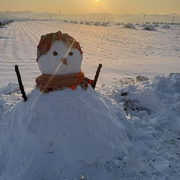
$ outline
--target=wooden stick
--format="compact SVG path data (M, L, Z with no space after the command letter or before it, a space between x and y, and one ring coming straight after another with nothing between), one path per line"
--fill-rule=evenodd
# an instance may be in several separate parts
M97 69L96 74L94 80L92 84L93 89L95 89L96 85L99 75L100 71L102 67L102 63L101 65L100 63Z
M24 87L22 83L21 77L18 67L18 65L15 65L15 72L16 72L19 85L19 89L21 90L22 96L24 99L24 101L27 101L27 97L25 91L24 92Z

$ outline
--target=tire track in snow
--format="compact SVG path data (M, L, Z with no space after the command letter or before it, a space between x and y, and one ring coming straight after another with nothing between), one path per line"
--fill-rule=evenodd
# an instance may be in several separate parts
M4 44L1 44L1 48L0 50L2 54L1 55L1 59L0 68L1 66L0 72L0 76L3 77L3 81L2 85L6 85L10 82L16 82L16 79L14 69L14 59L17 59L13 56L15 55L12 52L13 47L14 49L14 44L16 41L15 30L16 30L18 26L16 22L12 23L8 26L7 26L6 30L3 35L3 36L7 38L4 40Z
M20 42L21 41L22 42L21 46L20 50L21 49L20 55L23 60L20 64L21 66L21 71L22 75L25 80L25 85L27 85L30 83L34 84L34 80L37 75L39 75L39 72L37 64L35 60L36 58L36 44L33 39L33 35L31 31L28 29L26 21L21 24L21 30L19 34L21 38Z

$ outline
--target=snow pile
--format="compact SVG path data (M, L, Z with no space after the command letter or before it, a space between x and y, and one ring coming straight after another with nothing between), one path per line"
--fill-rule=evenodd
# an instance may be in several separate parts
M145 24L141 24L140 27L145 27L147 25Z
M155 27L151 25L148 25L144 26L143 30L154 31L158 31L154 28Z
M166 24L161 27L165 29L170 29L170 26L167 24Z
M122 101L126 107L127 111L127 114L135 115L139 117L139 116L144 115L142 116L150 115L158 113L162 111L166 111L164 113L172 106L177 110L176 114L179 114L180 110L179 111L177 107L180 100L180 94L179 96L180 90L180 74L174 74L172 73L166 76L156 76L150 80L149 79L149 82L147 77L139 76L136 78L136 81L132 79L127 81L125 84L122 80L124 85L117 86L114 91L116 92L113 98L113 100L114 98L117 102ZM123 96L119 96L119 94L126 94ZM116 99L117 95L119 97ZM143 83L138 83L141 82ZM124 86L123 88L121 87Z
M123 28L132 29L136 29L134 25L131 23L127 23L129 24L125 24Z
M110 99L96 92L90 87L85 91L79 88L74 91L68 89L58 92L53 92L46 94L42 94L36 89L29 93L27 102L21 101L3 114L0 123L1 130L0 135L1 144L0 147L0 180L30 180L34 179L39 180L60 180L64 179L71 180L85 179L90 180L109 180L111 179L116 180L125 179L132 180L136 179L147 180L159 180L169 179L178 180L180 173L180 158L179 154L180 148L180 74L170 74L166 76L156 76L149 80L145 77L139 75L136 80L132 79L122 80L116 85L109 95ZM6 87L4 93L10 88Z
M154 27L159 27L159 25L158 24L154 24Z
M156 76L150 80L139 83L132 79L124 80L117 86L114 88L113 92L110 96L119 103L123 103L125 110L129 117L129 121L132 121L138 131L142 133L137 138L137 134L131 133L131 137L137 142L135 146L137 149L138 154L140 154L149 161L149 165L148 169L154 176L146 179L169 179L178 180L180 175L179 169L180 169L180 126L180 74L174 74L172 73L166 76ZM145 140L146 140L149 146L148 152L144 149L143 144ZM143 140L144 133L148 137Z
M109 24L108 22L105 22L101 23L101 26L107 27Z
M84 23L87 25L91 25L91 22L87 21Z
M96 26L100 26L101 24L101 22L95 22L94 25Z
M7 86L0 89L0 114L1 114L6 111L20 100L21 97L18 84L11 83L10 82Z
M90 177L95 176L95 180L99 178L92 174L96 167L96 165L102 165L101 169L105 169L104 165L110 159L115 159L120 153L122 157L128 154L126 149L131 146L128 140L124 125L121 123L126 120L125 114L122 108L113 106L113 102L108 101L108 106L105 101L90 87L86 92L80 88L74 91L70 89L68 89L58 92L53 92L46 94L41 94L38 89L34 89L28 96L28 100L26 103L22 100L3 114L0 124L1 129L0 134L0 139L1 143L0 148L1 163L0 178L2 180L8 179L9 180L30 180L35 179L40 180L45 179L49 179L49 177L54 180L59 178L66 177L66 179L72 179L81 175L78 169L79 168L85 167L85 172L89 166L88 174L91 172ZM115 110L117 107L120 118L119 119Z

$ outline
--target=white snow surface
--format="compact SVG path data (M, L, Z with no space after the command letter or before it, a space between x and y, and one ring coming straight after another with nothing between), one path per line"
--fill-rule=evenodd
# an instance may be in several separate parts
M40 21L27 21L23 22L15 22L0 30L0 40L2 44L0 48L0 80L1 84L0 97L0 180L77 180L81 179L94 180L179 180L180 174L180 85L179 62L179 47L180 27L174 26L167 30L159 28L156 32L137 30L129 30L113 25L107 27L83 26L85 25ZM33 87L35 78L40 74L36 61L36 47L42 34L59 31L64 30L80 42L84 52L84 59L82 63L82 69L88 77L94 77L94 73L99 62L104 63L96 91L89 87L86 92L79 87L74 92L70 89L43 94L37 89ZM24 102L19 91L12 65L16 63L19 64L26 91L28 91L28 101ZM133 78L139 74L144 75L137 79ZM80 32L81 36L76 34Z

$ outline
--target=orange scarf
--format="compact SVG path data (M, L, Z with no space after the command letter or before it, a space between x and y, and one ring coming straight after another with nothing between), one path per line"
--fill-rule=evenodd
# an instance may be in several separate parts
M36 87L39 88L40 91L44 93L48 93L48 92L53 90L54 89L58 89L69 88L73 90L75 90L79 84L84 82L84 74L82 71L78 73L69 74L65 75L52 75L42 74L42 75L37 77L36 80Z

